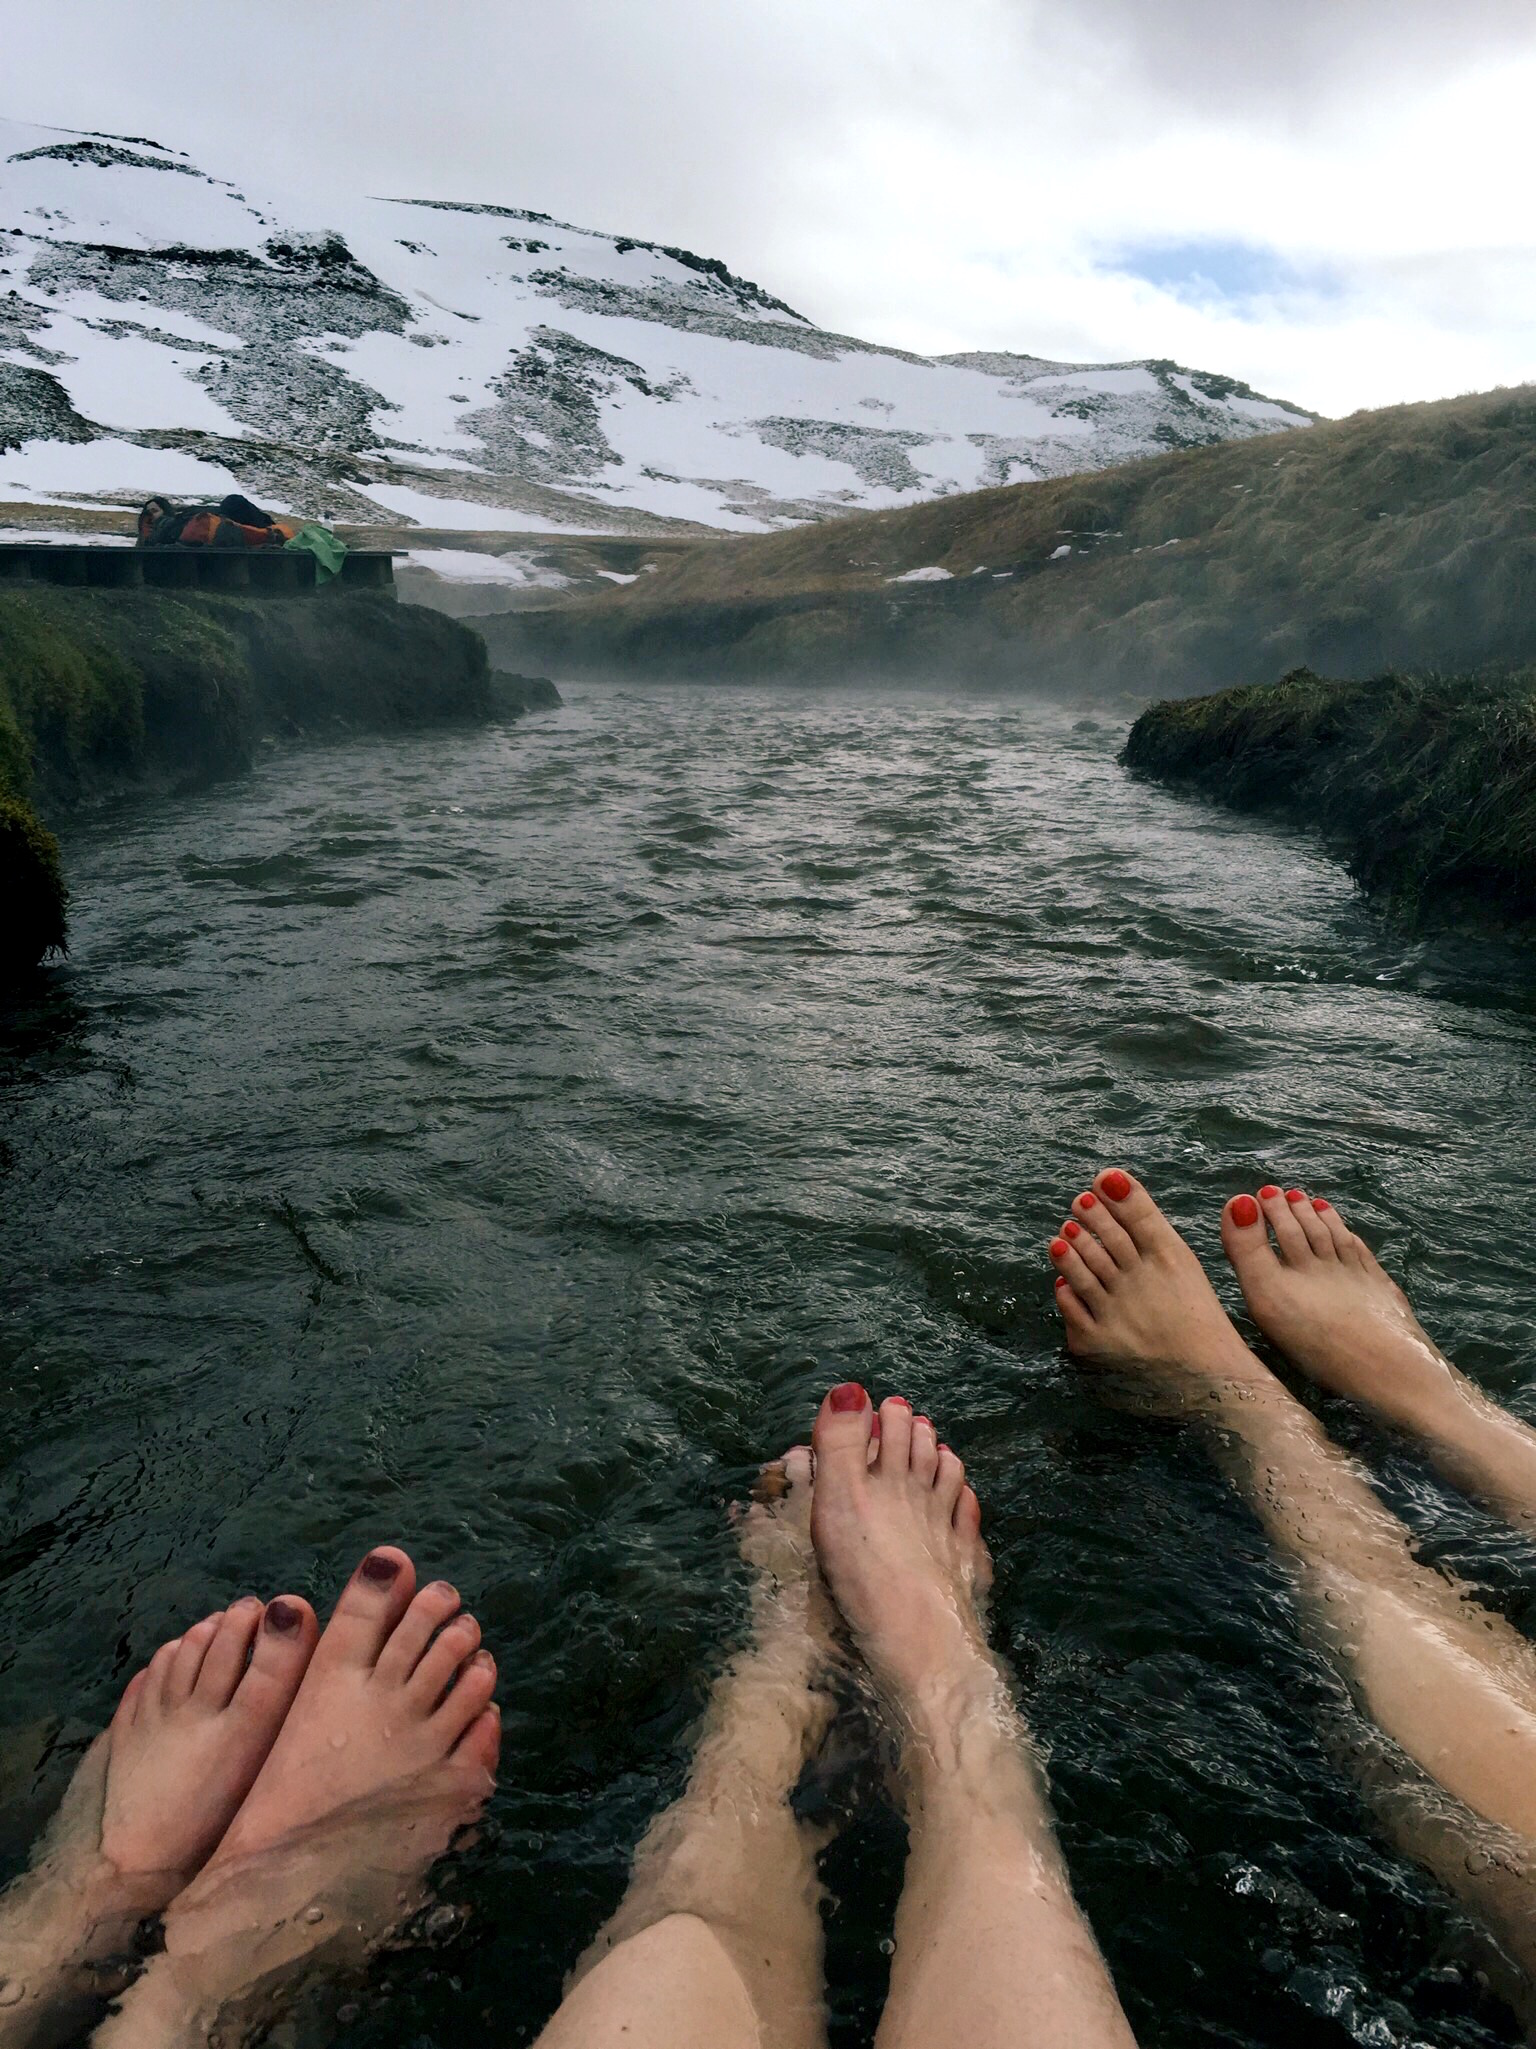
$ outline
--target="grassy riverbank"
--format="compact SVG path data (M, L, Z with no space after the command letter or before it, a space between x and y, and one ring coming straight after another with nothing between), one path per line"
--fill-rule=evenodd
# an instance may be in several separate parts
M1158 697L1273 677L1301 664L1347 678L1396 669L1462 669L1536 661L1536 543L1529 512L1536 481L1536 386L1386 409L1271 436L1176 453L1095 473L941 498L920 506L689 546L628 586L478 622L499 659L556 673L798 679L979 677L1062 692Z
M40 588L0 595L0 899L9 906L0 942L0 979L65 948L67 896L57 843L41 822L89 801L138 788L184 788L248 767L261 740L271 735L399 727L491 713L493 701L485 646L475 633L439 613L368 596L274 599Z
M1226 690L1210 696L1159 703L1142 713L1131 729L1124 755L1128 767L1163 780L1195 787L1229 805L1283 815L1319 829L1361 883L1407 916L1472 898L1503 916L1526 923L1536 917L1536 671L1461 676L1384 675L1368 681L1328 681L1301 669L1275 685Z

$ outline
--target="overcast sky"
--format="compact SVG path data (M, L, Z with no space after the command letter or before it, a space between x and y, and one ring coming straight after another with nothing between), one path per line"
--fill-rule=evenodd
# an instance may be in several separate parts
M1536 90L1534 0L655 0L19 0L0 0L0 114L61 126L133 133L186 149L205 170L322 202L330 182L390 195L490 200L716 254L824 326L926 352L997 347L1083 361L1168 355L1328 413L1536 377L1536 251L1529 135Z

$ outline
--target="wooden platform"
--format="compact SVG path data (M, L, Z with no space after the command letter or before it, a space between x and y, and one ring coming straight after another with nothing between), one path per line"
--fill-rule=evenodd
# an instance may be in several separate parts
M376 550L349 550L337 577L320 587L315 557L303 550L188 547L143 548L26 542L0 544L0 586L31 581L57 585L108 588L179 588L288 597L328 589L353 593L364 589L395 597L392 552Z

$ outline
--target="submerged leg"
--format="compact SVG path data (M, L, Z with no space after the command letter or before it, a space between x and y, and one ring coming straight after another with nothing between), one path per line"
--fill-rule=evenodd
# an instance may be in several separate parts
M0 1900L0 2049L62 2039L89 2019L92 2002L119 1990L136 1923L163 1910L208 1859L259 1774L304 1675L317 1635L313 1613L301 1599L287 1595L265 1605L253 1595L199 1622L161 1649L129 1683L110 1726L87 1753L28 1871Z
M1419 1437L1437 1465L1454 1483L1479 1496L1527 1533L1536 1532L1536 1432L1493 1402L1453 1367L1420 1326L1404 1294L1332 1205L1299 1189L1265 1187L1257 1198L1237 1198L1223 1210L1222 1241L1256 1324L1293 1364L1330 1392L1350 1396L1387 1423Z
M490 1701L496 1670L455 1590L440 1581L415 1593L415 1571L405 1553L385 1546L366 1558L339 1600L265 1763L201 1875L175 1900L165 1922L165 1954L156 1958L94 2040L116 2049L202 2049L224 2016L238 2029L295 1990L306 1972L352 1967L416 1905L426 1868L490 1793L500 1725Z
M1131 1372L1158 1395L1213 1425L1215 1450L1298 1575L1304 1617L1370 1717L1458 1806L1461 1859L1432 1854L1404 1802L1396 1801L1394 1823L1404 1843L1492 1918L1526 1972L1536 1972L1536 1648L1444 1576L1417 1562L1405 1527L1388 1511L1363 1475L1240 1340L1193 1254L1139 1184L1116 1168L1098 1176L1051 1247L1069 1346L1080 1357ZM1248 1229L1251 1197L1229 1204L1231 1228ZM1502 1877L1496 1889L1469 1881L1495 1864ZM1447 1823L1441 1810L1433 1829L1443 1847Z
M951 2042L982 2049L1133 2049L1132 2037L1090 1929L1076 1905L1054 1835L1041 1772L999 1669L987 1652L976 1600L991 1577L977 1502L958 1459L900 1399L882 1405L878 1455L868 1458L874 1415L863 1389L851 1384L832 1391L817 1418L814 1532L818 1558L899 1735L910 1833L909 1860L897 1918L889 1995L877 2049L934 2049Z
M809 1451L799 1446L765 1475L759 1499L742 1522L744 1554L757 1571L754 1639L716 1685L685 1792L653 1825L639 1847L626 1898L578 1965L562 2005L536 2049L814 2049L825 2040L816 1840L791 1812L790 1795L831 1719L831 1700L814 1682L833 1654L830 1611L815 1569L809 1538L811 1471Z

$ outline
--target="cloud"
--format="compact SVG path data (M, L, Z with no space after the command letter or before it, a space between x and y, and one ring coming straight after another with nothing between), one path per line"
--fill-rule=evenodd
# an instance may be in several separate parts
M915 349L1009 348L1086 360L1171 355L1329 412L1536 375L1526 133L1536 86L1536 16L1505 0L1141 0L759 0L750 8L703 0L433 0L338 0L282 10L257 34L249 15L196 0L55 0L47 10L9 4L4 110L34 120L155 135L255 189L301 190L320 203L330 182L377 192L498 201L713 253L828 326Z

